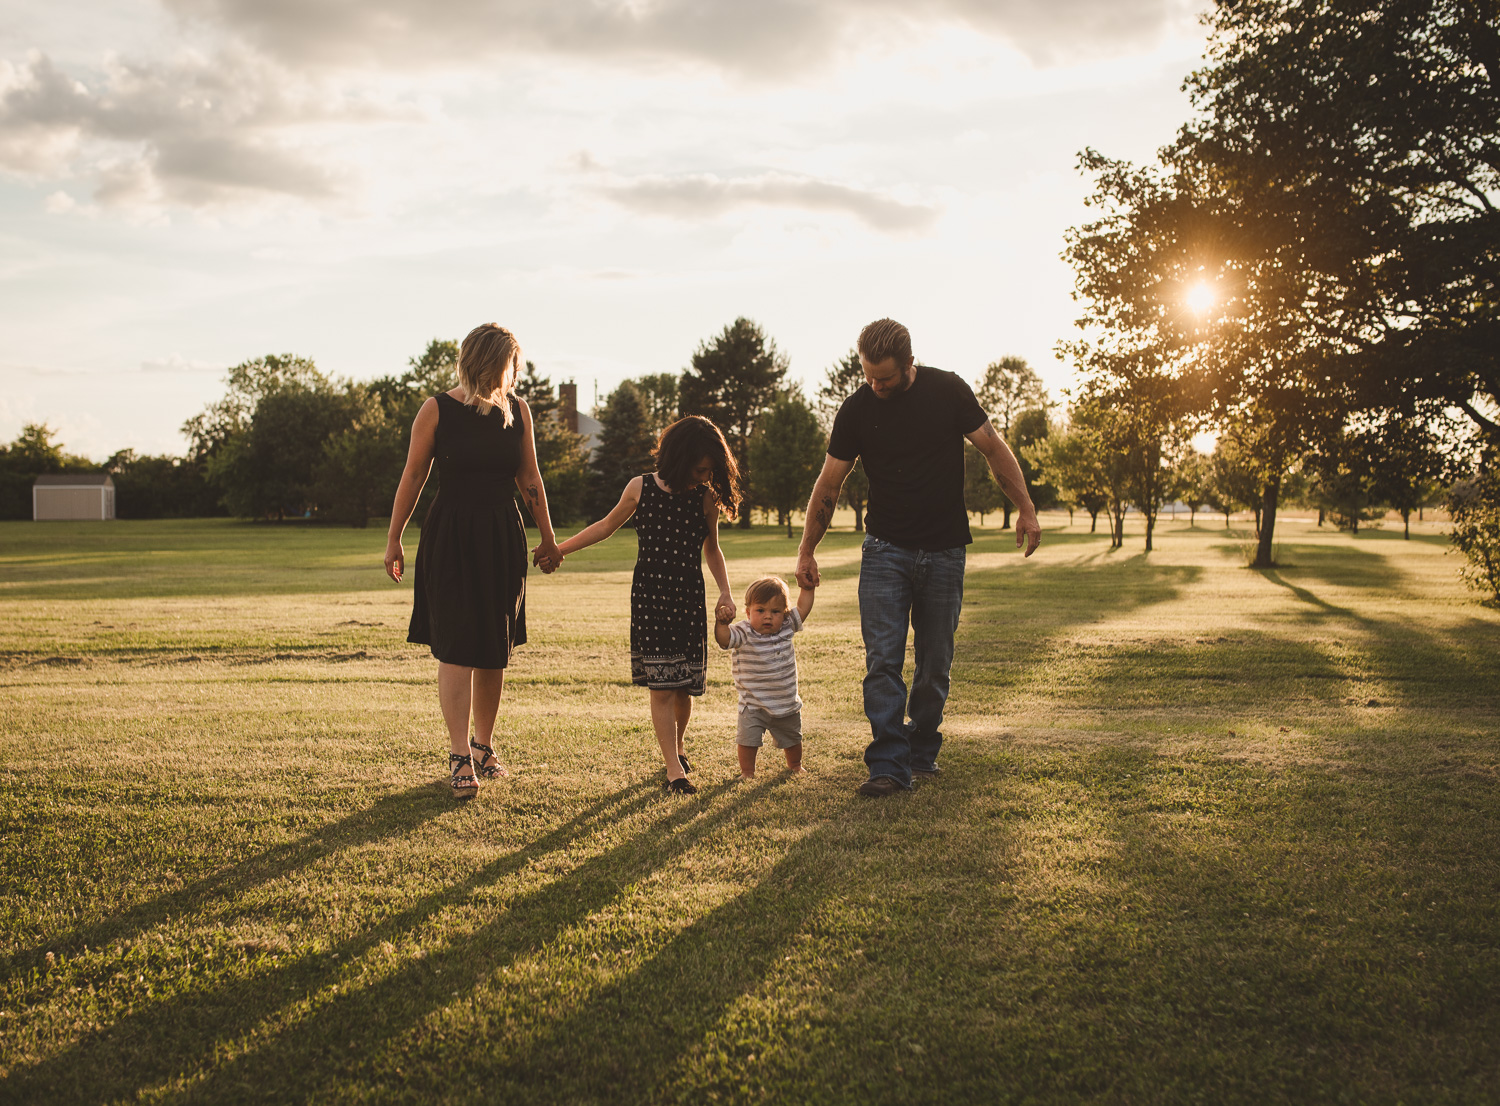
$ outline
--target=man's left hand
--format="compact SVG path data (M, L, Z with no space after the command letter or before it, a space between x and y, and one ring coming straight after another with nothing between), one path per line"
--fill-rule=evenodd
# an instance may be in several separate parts
M1025 557L1030 557L1037 549L1041 540L1041 530L1036 514L1019 514L1016 523L1016 546L1020 547L1025 544Z

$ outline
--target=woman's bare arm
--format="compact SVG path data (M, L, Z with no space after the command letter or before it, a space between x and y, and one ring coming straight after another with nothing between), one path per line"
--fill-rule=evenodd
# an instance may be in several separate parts
M438 421L438 406L435 398L428 398L414 418L407 460L396 493L392 509L384 562L386 574L399 583L404 573L404 550L401 538L430 472L435 452L435 438Z

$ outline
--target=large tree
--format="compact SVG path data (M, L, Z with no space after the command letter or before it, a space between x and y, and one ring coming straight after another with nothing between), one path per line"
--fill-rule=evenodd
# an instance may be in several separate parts
M751 493L759 503L776 511L778 521L785 524L788 539L794 536L791 520L793 509L805 505L826 453L824 437L815 414L796 386L781 391L759 421L750 442L749 451L753 476Z
M1013 422L1024 411L1035 408L1047 409L1050 405L1046 389L1040 377L1023 357L1006 355L988 365L976 390L976 397L995 427L1003 437L1009 438Z
M741 316L710 340L702 342L693 355L691 367L681 375L679 390L679 414L709 417L722 430L749 482L755 480L748 458L748 442L760 417L774 401L789 366L786 358L757 324ZM750 526L750 512L743 512L740 522L743 528Z
M1168 157L1214 183L1217 194L1262 217L1242 222L1261 233L1241 243L1243 253L1263 261L1277 256L1308 307L1307 328L1321 346L1320 376L1345 389L1356 410L1458 407L1490 434L1500 433L1500 160L1500 14L1493 0L1218 0L1210 15L1209 63L1187 82L1198 114Z
M593 514L600 518L616 504L630 479L653 470L652 452L654 439L650 432L646 407L639 392L631 381L625 380L610 394L601 408L599 440L591 461Z

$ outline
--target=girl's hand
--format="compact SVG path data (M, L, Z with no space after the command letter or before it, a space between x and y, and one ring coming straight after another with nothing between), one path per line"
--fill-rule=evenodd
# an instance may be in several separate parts
M384 558L384 566L386 574L394 581L400 583L404 570L404 549L400 540L396 539L388 543Z
M727 626L732 622L736 613L736 605L728 592L722 592L719 598L715 610L716 619Z
M555 541L543 540L532 552L534 565L541 568L544 573L549 574L557 569L563 562L564 556Z

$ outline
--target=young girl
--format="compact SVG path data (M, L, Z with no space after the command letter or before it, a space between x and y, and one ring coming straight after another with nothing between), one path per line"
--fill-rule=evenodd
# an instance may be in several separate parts
M685 776L691 767L684 750L684 736L691 712L691 698L705 691L707 625L700 549L720 590L716 613L732 619L735 612L724 558L718 542L718 519L721 512L733 520L740 500L738 468L720 430L706 417L688 416L663 430L653 454L658 470L630 480L610 514L557 546L561 557L606 539L634 514L639 549L631 591L631 682L650 689L651 716L666 768L666 790L686 795L697 791Z

